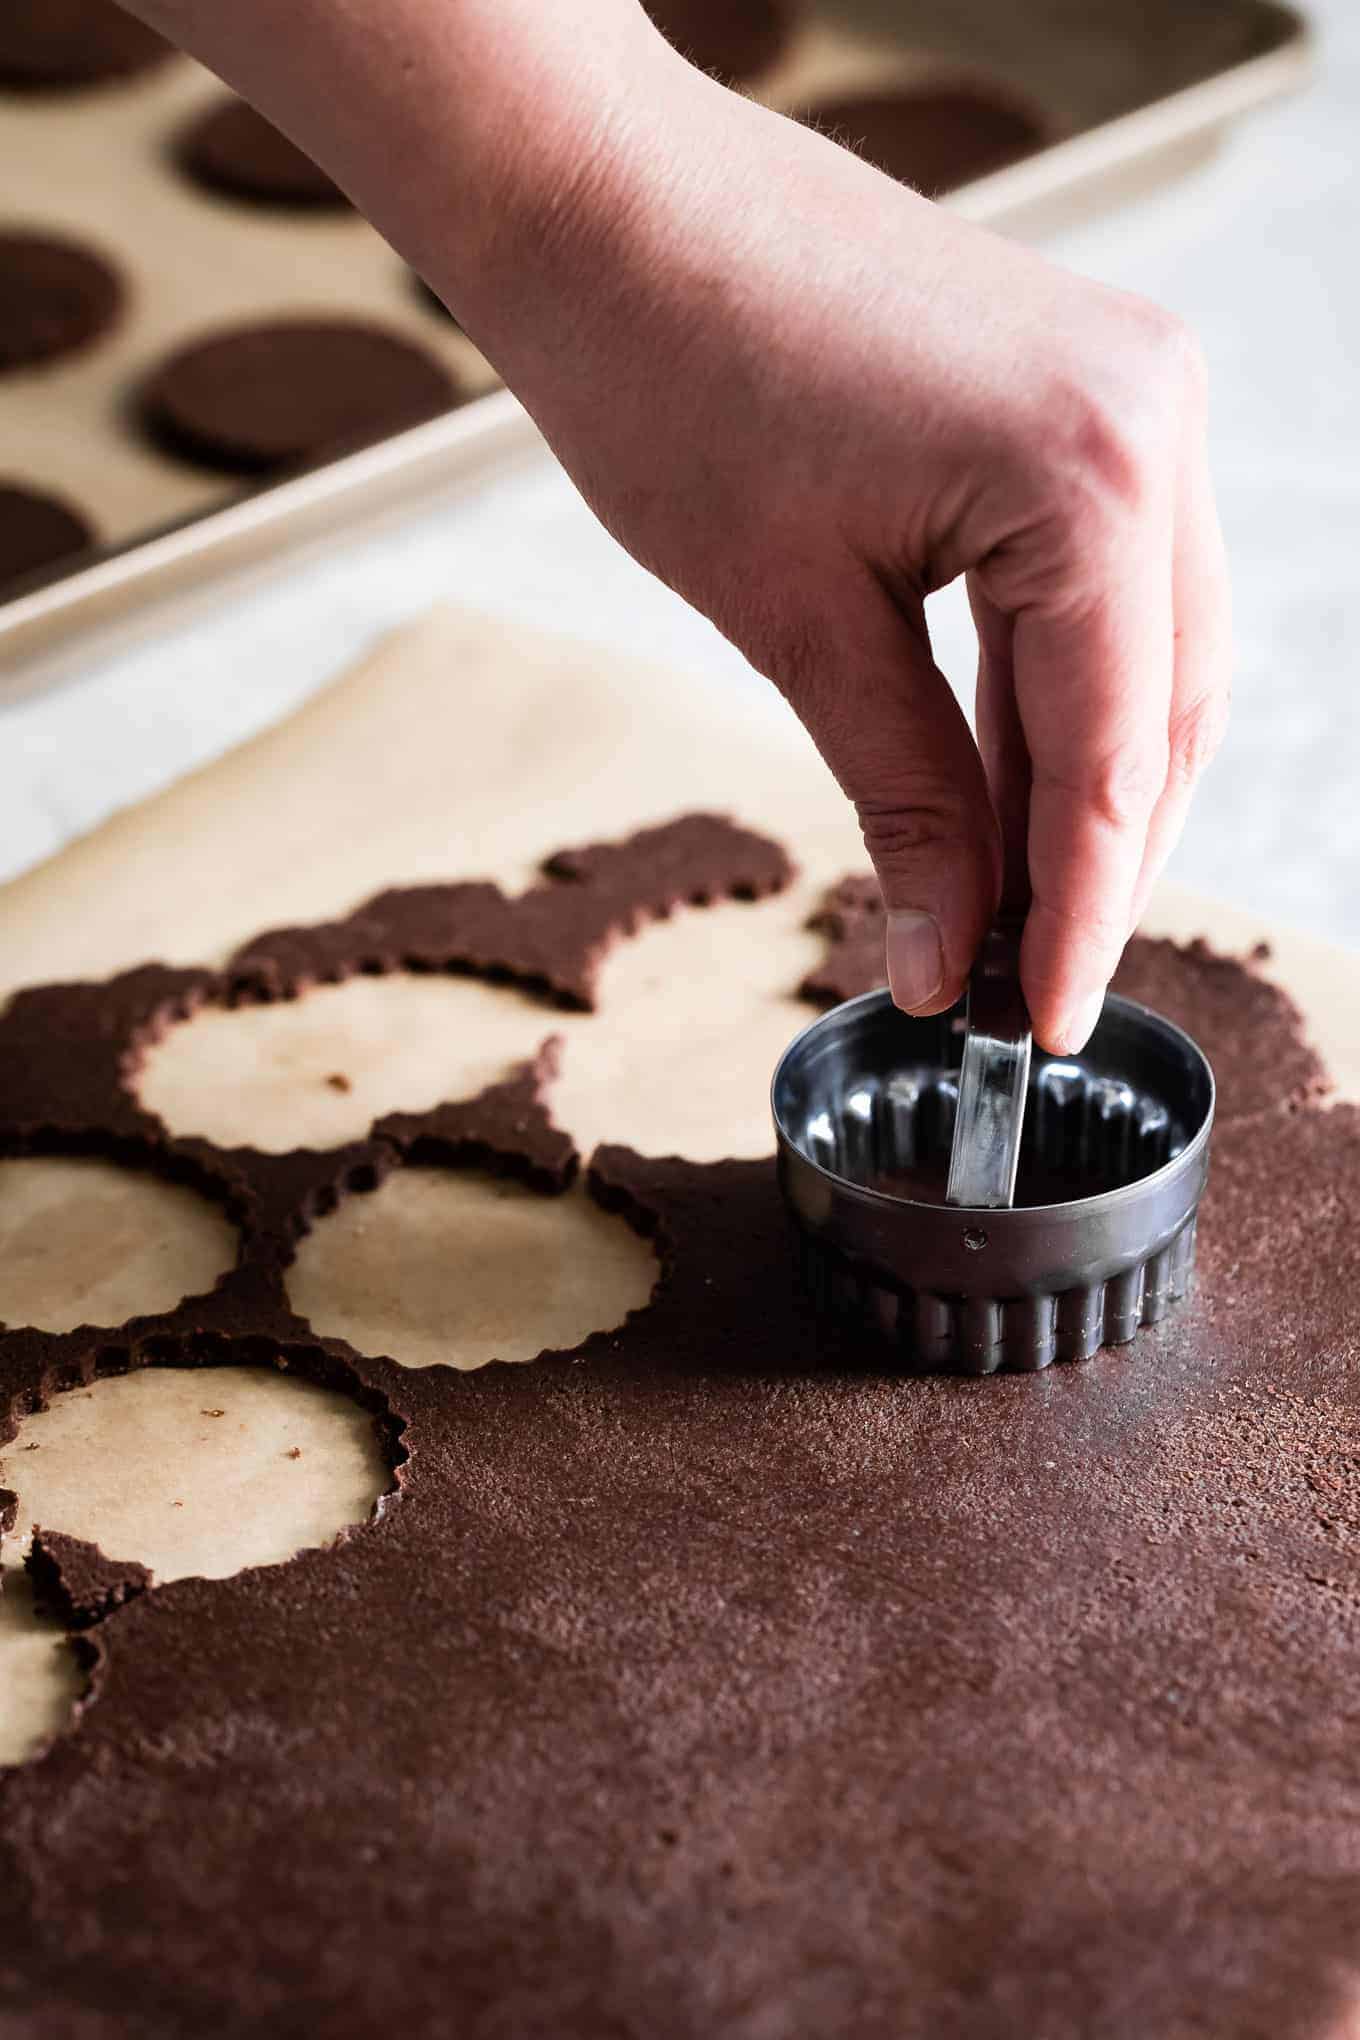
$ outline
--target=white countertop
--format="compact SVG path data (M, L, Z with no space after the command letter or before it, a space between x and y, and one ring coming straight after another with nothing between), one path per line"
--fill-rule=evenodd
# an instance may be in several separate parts
M1360 948L1360 401L1360 9L1353 0L1312 0L1322 39L1319 79L1306 95L1248 120L1209 167L1050 245L1070 265L1162 300L1189 319L1204 340L1212 373L1214 462L1236 587L1238 649L1234 723L1172 866L1182 883ZM724 691L765 687L700 618L643 573L602 532L546 457L474 492L433 505L401 526L214 605L155 641L91 665L76 684L0 709L0 878L16 873L99 821L285 713L390 627L442 597L680 664L713 689L716 726ZM973 654L965 603L953 589L929 607L942 665L968 695ZM676 806L685 805L683 760L676 762Z

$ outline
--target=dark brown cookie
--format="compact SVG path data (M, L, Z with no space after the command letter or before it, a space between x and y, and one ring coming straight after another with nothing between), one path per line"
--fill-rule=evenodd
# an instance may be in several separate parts
M180 138L176 157L184 171L199 185L234 197L266 205L322 209L347 207L349 201L326 173L246 101L231 98L216 102L192 121Z
M1043 145L1050 138L1041 117L1015 98L965 86L849 96L815 105L805 116L805 120L857 152L885 173L932 196L947 192L1014 163Z
M27 90L48 90L89 84L139 73L173 55L171 45L109 0L5 0L0 10L0 85Z
M793 32L794 10L782 0L645 0L648 14L670 42L696 66L734 84L749 81L769 71L782 54Z
M79 512L58 498L11 483L0 483L0 595L9 591L10 586L45 568L84 550L94 542L94 532Z
M11 231L0 234L0 372L57 358L91 343L113 324L121 307L124 292L118 275L96 252L76 242L38 233Z
M152 432L162 443L200 463L237 472L263 472L321 458L407 428L453 405L461 393L441 363L398 334L362 322L343 319L308 318L222 330L175 352L150 378L143 391L143 414Z

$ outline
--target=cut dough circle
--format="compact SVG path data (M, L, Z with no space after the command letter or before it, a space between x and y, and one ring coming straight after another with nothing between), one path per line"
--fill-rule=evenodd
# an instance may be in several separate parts
M64 1333L82 1325L119 1326L131 1318L171 1310L185 1297L207 1293L236 1260L237 1234L222 1209L189 1188L100 1159L40 1156L0 1160L0 1325Z
M579 1186L564 1196L549 1197L478 1174L413 1167L395 1172L373 1193L350 1196L303 1240L287 1279L290 1301L320 1335L342 1337L361 1351L383 1353L408 1367L442 1364L468 1370L495 1360L528 1362L546 1350L570 1350L594 1331L609 1331L648 1302L658 1273L654 1251L621 1220L600 1210Z

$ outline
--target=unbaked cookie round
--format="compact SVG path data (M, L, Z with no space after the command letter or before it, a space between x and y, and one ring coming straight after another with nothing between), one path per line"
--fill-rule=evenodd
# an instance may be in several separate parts
M110 0L5 0L0 9L0 85L29 90L55 90L134 75L174 54L171 45Z
M195 182L210 189L260 204L312 208L345 208L349 200L324 171L245 100L230 98L216 102L195 118L181 136L177 152L180 165Z
M793 32L794 10L787 0L644 0L648 14L670 42L697 67L734 83L747 82L771 70L782 54Z
M88 345L112 325L121 307L123 292L118 274L99 254L76 242L30 231L0 233L0 372L51 360Z
M94 531L79 511L59 498L16 483L0 482L0 593L32 573L81 552L94 542Z
M239 327L220 331L180 349L155 370L143 390L143 416L156 439L200 463L239 472L260 472L311 461L372 441L427 419L457 402L461 393L449 372L417 345L382 328L352 320L315 318Z
M1011 164L1041 146L1047 138L1041 119L1018 100L977 88L962 86L849 96L815 106L803 117L891 176L930 195L944 193Z

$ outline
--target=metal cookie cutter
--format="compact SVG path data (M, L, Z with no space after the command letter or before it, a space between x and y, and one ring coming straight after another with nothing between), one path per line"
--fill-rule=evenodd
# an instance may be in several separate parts
M1014 1208L956 1207L946 1202L947 1172L959 1096L963 1020L959 1011L924 1020L903 1015L883 990L850 1001L819 1018L792 1043L775 1071L772 1096L781 1184L801 1230L808 1280L820 1308L886 1334L918 1370L982 1373L1083 1359L1157 1321L1186 1293L1192 1278L1196 1215L1207 1173L1214 1104L1213 1073L1198 1046L1173 1023L1130 1001L1110 995L1091 1041L1079 1059L1032 1055Z

